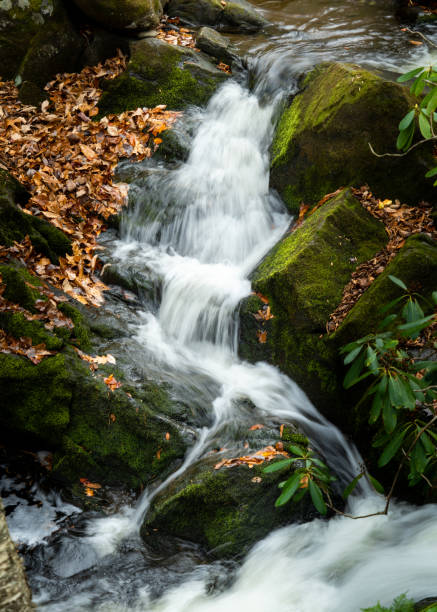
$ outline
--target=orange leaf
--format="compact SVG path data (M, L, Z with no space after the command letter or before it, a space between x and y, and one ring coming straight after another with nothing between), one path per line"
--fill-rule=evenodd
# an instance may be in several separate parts
M266 343L267 339L267 331L265 331L257 330L257 334L258 342L261 343Z
M262 424L256 424L252 426L248 429L251 431L262 429L266 426Z

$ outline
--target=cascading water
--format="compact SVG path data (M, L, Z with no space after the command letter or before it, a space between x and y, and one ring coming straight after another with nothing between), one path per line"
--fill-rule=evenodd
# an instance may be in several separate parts
M310 436L341 480L348 481L362 460L337 429L326 421L291 380L266 363L251 365L237 359L237 319L235 313L239 301L250 293L249 273L288 228L290 220L281 203L268 189L268 150L273 131L275 110L280 97L270 95L278 89L277 52L258 64L263 68L262 96L249 93L243 86L231 81L219 90L205 111L195 117L198 123L188 160L175 170L154 169L145 183L141 204L128 216L114 254L122 264L147 269L163 292L158 310L144 311L134 333L149 370L191 392L209 415L209 424L196 432L196 439L180 468L154 491L146 491L135 508L127 507L112 517L88 521L83 538L64 539L50 558L51 577L34 580L37 604L44 610L80 610L164 612L209 612L247 610L265 612L275 607L290 612L356 610L380 600L386 604L402 591L417 599L437 594L437 507L428 505L418 510L405 504L394 504L389 515L355 521L341 517L292 526L277 531L256 546L239 569L232 587L209 595L210 578L226 571L221 565L185 566L185 581L166 579L168 585L178 583L157 599L145 583L155 576L149 566L134 581L143 564L137 554L132 565L130 541L138 547L137 531L153 497L217 442L226 442L227 431L240 417L240 400L249 400L262 417L296 422ZM382 501L364 482L350 503L353 513L366 513L381 509ZM50 586L59 577L67 578L88 569L90 577L63 588Z

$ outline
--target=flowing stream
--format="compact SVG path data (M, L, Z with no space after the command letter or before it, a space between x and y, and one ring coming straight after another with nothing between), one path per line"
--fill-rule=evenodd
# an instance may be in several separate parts
M279 106L284 97L295 91L296 75L319 60L348 59L389 72L428 60L428 49L407 48L388 2L260 2L256 3L276 25L267 36L233 37L235 44L248 53L254 87L250 92L245 83L231 80L218 91L204 111L195 110L185 121L195 126L189 159L174 170L150 164L147 177L137 189L137 203L123 223L121 238L112 244L114 258L121 265L147 270L153 282L162 287L158 307L144 305L132 327L133 339L142 351L135 356L147 365L148 371L196 400L208 418L194 433L194 440L181 467L154 490L146 490L135 506L127 504L111 517L78 519L81 536L61 535L52 546L42 546L33 558L29 573L38 609L54 611L80 610L166 612L207 612L280 609L289 612L354 611L379 600L386 604L403 591L416 600L437 594L437 507L433 505L418 508L395 502L389 515L355 521L342 517L294 525L276 531L255 546L240 567L225 562L206 562L197 548L183 545L165 562L155 560L141 545L137 532L154 495L215 445L228 443L234 426L243 417L244 401L250 401L260 419L295 422L304 430L342 481L347 481L362 462L355 448L346 441L341 432L322 417L295 383L266 363L248 364L237 359L238 303L251 292L249 273L289 227L290 219L281 202L269 190L269 148ZM364 513L380 509L383 501L364 482L350 502L350 511ZM30 510L21 509L10 517L11 532L16 539L31 545L35 544L29 532ZM75 512L57 498L42 500L49 520L55 521L57 510L65 515Z

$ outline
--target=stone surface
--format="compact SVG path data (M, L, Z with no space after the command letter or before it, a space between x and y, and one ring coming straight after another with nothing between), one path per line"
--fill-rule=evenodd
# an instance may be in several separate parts
M253 315L263 305L257 296L252 296L242 304L241 315L240 355L244 358L253 361L264 359L276 365L300 385L319 409L325 411L336 404L339 392L339 385L336 374L337 358L336 348L323 338L328 317L340 301L344 288L357 264L366 261L383 247L387 239L384 226L370 215L347 189L327 202L305 221L302 227L287 235L267 256L253 273L252 282L253 290L267 296L273 317L265 326L256 322ZM267 331L266 342L258 342L256 331Z
M198 32L196 36L196 46L206 53L216 58L217 60L222 61L230 65L238 61L238 57L234 48L229 39L225 37L215 30L209 27L202 27Z
M157 25L162 14L162 6L160 0L74 0L75 4L90 18L99 24L107 28L117 30L124 30L131 32L153 28Z
M194 26L207 25L216 27L224 31L257 31L269 24L254 8L250 3L243 0L228 1L223 4L218 0L170 0L166 8L167 11L170 16L178 16L184 21Z
M114 80L106 82L99 106L100 114L118 113L140 107L153 107L165 103L169 109L178 110L193 104L198 105L205 104L220 84L228 78L227 74L217 69L205 56L190 49L173 46L161 40L152 38L139 41L131 44L131 56L125 72Z
M425 179L424 175L433 163L429 147L419 148L403 158L377 158L371 153L368 143L379 153L396 152L395 146L399 121L416 101L409 93L406 87L384 80L357 66L345 64L320 64L303 80L303 89L283 112L278 124L272 146L271 184L279 193L290 210L296 212L301 202L315 204L320 198L342 186L369 184L375 195L413 204L422 199L435 201L435 191L432 186L432 179Z

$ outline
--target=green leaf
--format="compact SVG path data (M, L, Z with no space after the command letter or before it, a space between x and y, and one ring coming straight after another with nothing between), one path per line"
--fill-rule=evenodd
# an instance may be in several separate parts
M423 369L427 369L430 371L435 370L437 367L437 361L419 361L414 363L410 368L414 371L418 371Z
M263 469L263 473L272 473L280 470L291 465L292 462L293 464L293 459L285 459L276 462L268 466Z
M433 291L432 294L432 299L435 304L437 304L437 291ZM437 172L437 167L435 169Z
M419 68L414 69L404 74L397 78L397 82L401 83L406 82L410 80L421 73L424 69L423 67L419 67Z
M364 472L362 472L362 473L355 477L349 484L345 489L342 494L343 499L347 499L352 492L356 487L360 479L364 476Z
M308 486L311 498L316 509L323 515L327 513L327 508L323 498L322 492L318 485L310 478L309 478L308 482Z
M381 494L384 494L384 489L380 482L371 475L368 473L367 475L370 482L376 491Z
M363 347L363 345L360 345L352 350L345 358L344 360L344 364L347 365L352 362L361 351Z
M288 448L289 448L289 450L300 457L304 457L307 453L307 449L299 446L293 445L290 444Z
M429 100L427 100L427 110L429 113L433 113L437 108L437 87L433 87L435 89L431 90Z
M301 478L302 478L302 473L296 472L288 479L283 487L281 495L276 499L275 504L276 507L280 507L289 501L293 496L299 487Z
M391 434L394 430L396 426L397 422L397 416L396 409L392 407L390 400L386 395L383 405L383 420L385 429L387 433Z
M434 315L430 315L428 316L417 320L410 323L406 323L398 326L398 329L401 330L403 336L409 336L413 339L417 338L420 332L427 327L430 322L434 319Z
M414 120L415 114L415 110L413 109L406 114L400 122L399 125L399 129L400 131L404 130L409 127L409 126L412 122Z
M433 168L426 173L425 176L427 178L433 177L433 176L437 175L437 166ZM435 293L437 294L437 292L432 292Z
M378 368L379 364L377 354L374 349L370 346L368 346L366 354L367 358L365 362L366 367L367 367L371 370L372 374L378 375Z
M404 296L399 296L401 297L396 298L386 305L379 310L380 313L383 314L389 310L395 305L399 302L404 299Z
M399 150L404 150L408 149L411 141L413 137L415 130L415 123L412 123L409 127L399 133L397 140L396 145Z
M431 139L432 137L432 133L428 117L421 112L419 115L419 128L422 135L425 139Z
M364 366L365 355L363 351L354 361L347 373L343 381L343 385L346 389L352 386L357 382L360 377L361 372Z
M424 471L428 462L425 451L422 445L416 443L416 444L411 452L410 457L413 469L421 475Z
M427 73L423 72L416 80L412 85L410 88L410 92L415 95L418 96L421 94L425 86Z
M381 393L377 392L375 395L373 400L369 417L369 424L374 424L378 419L381 413L381 412L383 405L383 397Z
M436 450L435 446L426 432L423 432L420 437L420 441L423 446L426 453L431 455L435 454ZM420 432L421 428L417 427L418 431L418 433Z
M407 323L418 321L424 317L424 313L417 300L409 298L402 310L402 315Z
M378 467L382 467L386 465L395 455L398 451L401 446L405 436L407 430L399 430L396 435L392 437L391 441L389 443L385 448L378 461Z
M383 329L388 326L393 322L395 321L398 315L396 314L390 314L381 321L378 326L378 329Z
M408 291L407 287L404 282L400 279L392 275L389 275L389 279L395 284L397 285L401 288L406 291Z

